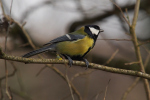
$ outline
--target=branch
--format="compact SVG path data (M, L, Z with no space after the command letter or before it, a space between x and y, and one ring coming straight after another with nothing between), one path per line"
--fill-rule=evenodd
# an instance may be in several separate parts
M134 41L131 39L96 39L99 40L109 40L122 41Z
M147 41L139 43L139 45L137 46L139 46L150 43L150 40Z
M145 71L142 59L140 51L140 46L139 48L138 44L139 46L137 38L135 31L135 29L138 17L139 10L140 4L140 0L137 0L135 5L135 9L134 14L132 25L130 27L130 32L132 36L133 40L133 42L134 46L137 59L138 60L141 71L145 73ZM145 87L148 100L150 100L150 92L149 87L150 89L149 84L149 83L147 79L143 79L144 81L144 83Z
M111 0L110 0L120 11L127 24L130 26L130 24L126 17L125 16L122 10L116 3Z
M122 99L120 100L126 100L127 96L135 86L136 86L140 79L140 77L137 77L135 80L129 87L123 95Z
M15 74L17 70L13 62L10 62L13 68L14 69L12 73L7 76L9 77L13 77ZM4 76L0 78L0 82L5 79L5 76Z
M65 63L66 67L66 76L65 74L66 80L67 82L69 87L72 99L73 100L75 100L74 97L71 85L71 82L68 77L67 73L69 66L66 64Z
M130 31L133 41L132 41L134 45L136 56L138 61L136 62L139 62L139 65L142 72L145 73L145 71L142 59L140 51L140 49L137 38L135 31L135 29L138 17L139 10L140 4L140 0L136 0L135 9L134 10L134 14L132 24L132 26L126 18L124 18L128 24L128 25L130 29ZM144 81L145 88L147 95L148 100L150 100L150 96L149 83L147 79L143 79ZM117 4L113 3L119 8L120 10L120 8ZM122 16L124 16L124 13L122 13Z
M104 98L103 100L106 100L106 95L108 87L109 84L111 79L109 79L107 86L106 86Z
M105 65L110 63L119 51L119 49L117 49L112 55L104 64Z
M5 55L0 55L0 59L2 59L14 61L26 63L45 64L63 64L68 63L68 60L64 60L50 59L40 59L28 58L24 58L15 56L11 56L4 54ZM89 64L89 68L94 69L102 70L105 71L115 73L128 75L133 76L140 77L148 79L150 79L150 75L142 72L129 70L114 68L102 65L91 63ZM86 67L85 62L79 61L73 61L73 65L82 66ZM0 52L2 52L1 48L0 47Z

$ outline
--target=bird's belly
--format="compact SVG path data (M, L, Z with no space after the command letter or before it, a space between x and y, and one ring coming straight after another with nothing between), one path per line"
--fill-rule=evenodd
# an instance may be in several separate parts
M69 56L72 57L77 56L81 57L90 49L88 48L92 48L94 42L93 39L92 39L88 37L83 38L85 39L80 39L76 41L67 41L58 43L56 47L56 51L60 53L60 54L64 54Z

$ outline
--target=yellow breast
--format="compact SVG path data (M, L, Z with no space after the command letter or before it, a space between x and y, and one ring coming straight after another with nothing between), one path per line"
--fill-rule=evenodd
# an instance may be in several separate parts
M62 53L60 54L65 54L70 56L74 56L78 55L82 56L87 52L90 47L92 47L94 42L93 39L90 38L86 36L85 38L77 40L78 41L67 41L58 43L56 47L57 52Z

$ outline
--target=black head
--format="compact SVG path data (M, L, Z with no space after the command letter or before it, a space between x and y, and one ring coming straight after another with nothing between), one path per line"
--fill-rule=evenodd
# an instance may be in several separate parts
M101 30L99 26L95 25L87 25L86 24L85 29L84 31L92 38L96 41L97 38L100 32L103 32L103 30Z

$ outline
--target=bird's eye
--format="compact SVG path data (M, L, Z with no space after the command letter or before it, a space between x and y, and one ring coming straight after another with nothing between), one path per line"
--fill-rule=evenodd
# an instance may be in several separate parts
M95 29L100 30L99 26L94 26Z

